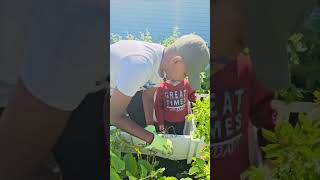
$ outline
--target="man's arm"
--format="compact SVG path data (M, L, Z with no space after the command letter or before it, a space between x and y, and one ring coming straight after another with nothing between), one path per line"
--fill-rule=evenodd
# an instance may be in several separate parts
M51 107L45 104L31 94L24 86L21 82L20 82L13 98L2 115L0 122L0 179L26 179L35 180L50 179L51 180L58 179L46 172L45 166L52 148L61 134L70 115L70 112L66 111L62 111Z
M144 91L142 97L144 110L145 114L146 124L148 125L152 125L154 124L153 119L154 102L154 95L157 88L151 88Z
M125 95L118 90L116 89L113 93L111 97L110 104L110 124L115 126L125 131L134 136L143 140L148 143L151 143L153 140L153 134L147 131L141 127L129 118L127 117L125 113L129 103L130 103L131 97Z

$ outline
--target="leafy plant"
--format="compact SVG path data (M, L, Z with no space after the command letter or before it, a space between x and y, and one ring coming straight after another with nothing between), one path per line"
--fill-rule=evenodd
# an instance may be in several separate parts
M152 36L151 35L149 31L147 29L146 32L140 32L140 40L147 42L153 42Z
M299 123L294 127L288 122L280 122L277 126L274 132L266 130L262 131L263 136L271 143L261 149L266 153L265 157L270 164L270 166L265 166L257 168L252 168L248 172L249 180L264 180L268 179L277 180L299 179L310 180L320 179L320 140L320 125L319 121L312 121L302 114L299 114Z
M122 38L120 35L113 33L111 33L110 36L110 44L116 43L117 42L123 39Z
M204 71L200 73L200 79L201 85L201 89L199 90L198 91L199 94L207 94L209 92L210 88L210 70L206 70L208 71Z
M300 58L301 54L302 54L308 50L307 46L303 41L303 37L305 36L301 33L296 33L291 36L288 41L287 50L290 56L290 62L294 64L300 64Z
M208 96L202 99L203 100L198 100L194 103L192 103L193 105L193 109L192 107L193 113L194 114L190 114L185 118L190 121L194 120L194 121L196 125L196 129L193 134L193 137L203 139L206 144L210 144L210 97L208 94Z
M166 47L167 47L174 43L177 38L178 40L179 35L180 37L180 32L178 27L174 27L172 32L170 36L167 38L166 38L159 43L161 44Z
M290 103L296 101L301 101L304 97L303 92L305 92L301 89L296 87L295 85L291 84L291 86L286 89L282 89L278 90L278 94L279 98L278 96L279 99L285 101L283 102Z
M301 33L295 33L289 38L288 43L287 50L290 58L291 76L296 79L293 83L296 85L302 85L304 89L308 89L310 90L320 85L320 69L319 71L320 63L320 17L316 13L307 20Z
M194 179L201 179L206 180L210 179L210 150L209 146L210 142L210 96L207 96L207 97L201 100L197 100L193 105L193 114L188 115L187 118L189 121L194 120L194 121L196 125L196 129L193 133L193 137L196 138L203 139L206 144L206 145L201 151L201 158L193 157L192 167L189 170L189 175L193 176Z
M123 154L118 150L125 146L131 148L137 148L139 147L134 147L126 142L119 136L120 132L119 130L112 130L110 134L110 179L113 180L129 179L130 180L157 179L162 176L163 171L164 172L165 168L156 168L158 164L154 157L147 157L147 159L142 159L141 155L138 155L138 158L136 158L130 153Z
M192 167L189 170L189 175L193 176L194 180L195 179L209 180L210 178L210 151L209 146L207 146L202 150L201 154L202 154L201 158L193 157Z
M315 96L314 102L319 105L320 105L320 91L318 90L317 90L313 92L314 98Z

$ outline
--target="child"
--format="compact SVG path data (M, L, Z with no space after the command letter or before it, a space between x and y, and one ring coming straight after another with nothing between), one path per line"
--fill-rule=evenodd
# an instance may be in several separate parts
M243 173L253 164L250 164L250 143L252 139L252 131L250 123L259 128L273 129L275 125L275 117L276 113L271 107L271 101L274 96L273 91L266 89L261 83L257 81L253 69L249 56L241 53L244 48L243 21L241 14L233 0L217 0L214 6L216 10L215 23L215 33L216 40L213 48L215 53L213 63L210 67L213 67L211 78L213 82L213 92L215 96L214 102L216 111L212 113L211 120L212 124L211 135L211 145L212 149L211 158L213 158L213 173L212 175L214 180L239 180L243 179Z
M162 82L156 93L155 108L155 113L159 128L160 131L168 130L168 134L173 134L182 135L184 127L185 121L185 117L188 113L188 101L195 102L196 99L195 92L191 87L191 86L187 80L178 81L172 80L167 80Z

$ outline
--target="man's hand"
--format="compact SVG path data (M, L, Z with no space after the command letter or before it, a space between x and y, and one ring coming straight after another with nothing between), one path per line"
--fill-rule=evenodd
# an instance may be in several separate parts
M156 133L156 130L154 125L148 125L148 126L144 128L146 130L152 133Z
M115 126L136 137L148 143L151 143L153 138L153 133L150 132L144 129L137 124L125 115L128 105L131 100L131 97L125 95L118 90L115 90L112 95L110 102L110 124Z
M172 154L173 152L173 148L172 141L159 135L154 133L154 137L152 143L146 147L146 148L150 150L154 150L159 151L164 154Z

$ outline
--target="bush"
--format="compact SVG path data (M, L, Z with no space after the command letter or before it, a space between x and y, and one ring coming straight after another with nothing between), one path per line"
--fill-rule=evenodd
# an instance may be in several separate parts
M263 130L263 136L271 143L261 149L266 153L265 157L270 164L269 167L267 166L256 168L252 168L248 172L249 180L279 180L298 179L311 180L320 179L320 125L319 121L308 119L305 115L301 114L299 116L299 123L294 127L288 122L282 122L276 127L275 132L272 132L267 130Z
M188 115L187 118L189 121L193 120L196 125L196 129L193 133L193 138L199 139L203 139L206 144L206 145L201 151L201 158L198 158L194 157L193 159L192 166L189 170L189 175L193 176L194 179L202 179L206 180L210 179L210 98L209 93L207 97L202 99L203 100L198 100L194 103L193 104L193 114Z

